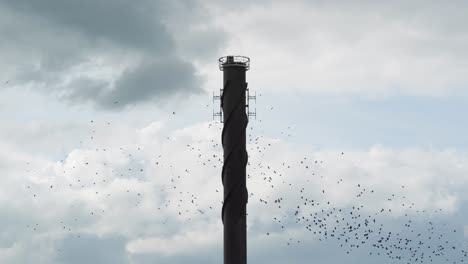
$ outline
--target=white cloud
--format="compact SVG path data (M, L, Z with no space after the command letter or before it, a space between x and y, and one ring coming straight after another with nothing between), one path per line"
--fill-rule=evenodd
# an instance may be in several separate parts
M221 243L222 224L220 217L222 190L220 174L222 155L219 139L219 125L204 123L171 131L160 121L135 129L120 129L119 125L96 126L96 134L110 135L106 137L96 136L95 147L91 144L71 151L63 162L40 160L24 154L13 146L2 148L3 163L2 170L10 172L2 185L2 207L11 209L6 214L24 219L8 223L3 232L15 230L17 239L25 238L59 240L70 235L89 234L101 236L117 236L126 237L128 254L159 254L167 256L177 256L211 252L212 247ZM261 244L266 232L271 232L271 239L284 240L291 236L299 237L293 214L297 205L304 203L299 196L304 196L320 204L314 207L302 206L298 211L304 215L331 207L342 208L364 205L362 212L371 215L385 208L384 219L398 218L405 213L417 217L449 217L458 211L466 196L468 162L465 154L454 150L442 150L411 148L399 149L375 146L367 150L342 152L331 150L314 150L263 136L257 145L249 145L249 193L253 193L248 202L248 227L250 240ZM279 230L272 217L283 220L285 230ZM3 249L3 255L13 257L15 250ZM282 197L281 210L273 201ZM11 242L24 246L22 241L9 238ZM268 204L261 203L259 199L266 200Z
M182 227L180 231L175 234L168 237L154 237L132 240L127 245L127 250L133 254L160 254L169 256L178 255L190 255L199 254L204 251L208 251L222 241L222 226L219 225L219 221L213 221L197 226L188 226Z
M304 151L291 151L294 147L280 144L274 148L262 158L263 172L270 171L265 175L256 174L250 185L249 189L257 189L257 196L281 197L286 193L306 187L308 194L316 197L318 201L333 201L333 205L339 205L344 207L351 206L355 203L365 202L369 210L379 209L383 206L399 208L399 203L415 202L413 208L423 210L435 210L441 208L451 213L457 209L457 199L462 193L458 186L463 186L467 184L467 180L464 176L465 170L459 165L467 162L463 154L448 150L443 151L416 149L391 149L380 146L375 146L365 151L350 151L342 155L337 151L319 151L308 154ZM354 199L361 189L366 189L361 199ZM262 179L273 176L273 182L269 183ZM250 162L261 161L259 157L253 156ZM288 169L280 164L294 164ZM322 196L322 189L328 190L326 194ZM270 184L275 184L275 188L268 188ZM392 203L386 200L392 197ZM276 169L276 176L272 171ZM316 160L324 163L315 163ZM394 213L403 213L398 210ZM271 166L269 170L264 167ZM282 152L281 156L275 155ZM374 194L369 193L374 189ZM304 168L309 165L309 169Z
M250 83L254 86L280 94L289 93L298 93L318 95L336 95L340 96L355 95L377 96L398 95L427 95L434 96L443 95L466 94L466 88L468 67L467 60L468 54L464 48L468 43L466 27L465 4L442 7L435 2L429 2L422 6L404 2L390 4L362 1L351 4L343 2L293 1L275 1L269 4L249 5L238 10L213 3L216 24L224 29L231 38L223 54L240 54L252 57ZM210 79L214 79L213 65L209 65L212 72Z

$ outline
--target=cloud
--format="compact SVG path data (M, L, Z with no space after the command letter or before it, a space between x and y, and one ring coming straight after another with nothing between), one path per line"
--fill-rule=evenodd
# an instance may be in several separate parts
M214 55L225 37L217 28L204 26L209 24L209 18L198 15L204 12L204 7L197 5L191 1L175 1L171 3L163 1L143 1L138 4L126 0L112 1L107 0L75 2L49 0L39 4L28 1L3 1L0 5L1 21L0 32L8 41L0 44L0 54L6 58L0 65L0 69L5 69L2 79L10 80L10 87L26 87L30 89L42 91L73 103L91 103L99 108L118 109L152 101L159 103L181 93L186 96L203 92L203 82L194 66L197 60L196 54L201 53L205 57ZM170 24L174 20L190 22L191 26L184 27ZM206 39L199 39L195 37L198 33L205 35ZM183 39L177 36L188 36Z
M88 0L77 3L70 1L47 0L40 3L19 0L21 1L4 1L8 7L30 15L44 18L52 24L74 31L81 33L93 42L99 39L103 39L123 45L138 49L143 48L151 50L155 50L170 51L171 41L170 35L155 15L160 16L159 10L160 8L151 1L142 1L137 5L125 0L113 1L102 0L94 1ZM157 4L164 4L162 1Z
M148 254L167 256L176 256L178 257L186 255L195 255L204 252L210 252L219 245L220 239L222 236L222 227L218 226L218 221L204 224L204 226L194 227L182 227L183 229L173 236L165 237L153 237L141 239L136 239L127 243L127 249L130 253L135 255Z
M225 53L236 53L252 57L249 83L280 95L287 93L298 94L344 96L382 96L405 95L441 96L466 94L465 86L468 81L468 54L464 48L468 43L466 26L468 22L465 15L468 5L460 0L455 5L442 5L436 1L417 2L397 1L386 3L367 1L355 1L348 3L337 1L299 1L273 1L242 5L237 10L228 4L212 2L216 24L221 27L231 36L242 36L230 39L224 49Z
M44 263L71 263L92 256L78 253L102 249L97 257L103 263L125 263L130 259L136 263L146 263L151 259L169 263L195 258L210 263L219 262L222 228L220 216L222 193L220 174L222 155L221 147L213 144L219 141L219 125L204 123L173 130L162 122L153 122L133 129L116 124L96 123L88 133L94 137L68 153L62 162L38 157L11 144L2 143L0 150L0 167L5 176L1 183L0 202L3 227L0 232L1 259L13 263L25 263L24 254L31 258L41 255ZM385 212L378 215L379 223L389 223L386 227L387 231L400 232L397 224L407 215L422 225L428 219L450 222L452 216L463 214L460 210L466 202L466 176L467 162L465 153L452 150L435 150L415 148L394 149L382 146L375 146L369 149L340 152L332 150L315 150L287 143L279 139L263 136L249 146L248 213L249 248L254 252L266 252L292 239L301 241L309 247L324 250L315 237L304 233L304 227L295 222L294 210L303 216L333 207L345 210L362 205L361 214L373 216L383 208ZM302 202L301 196L316 200L317 207L296 206ZM272 201L282 197L281 209ZM282 221L283 229L274 221L274 217ZM267 255L256 254L256 258L267 259Z
M57 243L57 247L58 253L56 259L57 263L70 264L95 263L110 263L123 264L130 263L125 248L125 244L126 240L124 238L114 237L105 237L101 238L93 235L81 235L79 238L75 236L68 236Z
M192 89L191 93L202 93L200 80L196 76L192 76L191 73L195 72L195 68L190 63L179 61L173 58L157 61L146 62L138 66L139 67L123 73L121 78L117 81L113 90L102 99L102 103L110 106L117 105L112 102L114 100L124 104L134 104L138 102L151 99L158 102L167 98L171 95L176 94L186 96L187 89ZM154 94L154 90L158 90L159 94ZM107 103L103 100L113 99Z

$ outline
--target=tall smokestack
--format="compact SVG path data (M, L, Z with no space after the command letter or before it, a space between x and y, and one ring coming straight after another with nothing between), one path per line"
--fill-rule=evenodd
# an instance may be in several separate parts
M246 72L249 68L250 64L250 59L243 56L227 56L219 58L219 67L223 74L223 81L224 85L221 95L222 118L224 125L222 133L222 145L224 153L224 161L222 171L222 181L224 188L224 198L222 210L222 219L224 226L224 264L247 264L247 259L246 214L246 206L248 198L248 194L246 186L246 168L248 160L248 156L246 148L246 130L249 116L248 109L248 99L246 77Z

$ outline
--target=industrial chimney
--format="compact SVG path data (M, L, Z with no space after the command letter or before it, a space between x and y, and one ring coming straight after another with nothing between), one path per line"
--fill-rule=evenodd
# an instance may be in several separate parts
M255 99L255 96L249 96L246 80L246 71L249 70L250 60L248 57L240 56L227 56L219 58L219 67L223 74L223 89L221 89L221 95L214 99L220 99L222 112L215 114L220 117L224 125L221 138L224 155L224 161L222 171L222 181L224 188L224 198L222 210L222 219L224 226L224 264L247 264L246 210L246 206L248 198L248 194L246 184L246 168L248 161L248 156L246 148L246 130L249 116L254 116L255 113L249 113L249 99Z

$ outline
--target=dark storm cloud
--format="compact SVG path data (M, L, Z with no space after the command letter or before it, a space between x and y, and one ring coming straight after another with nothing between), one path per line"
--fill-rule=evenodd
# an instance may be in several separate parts
M71 84L72 89L62 96L70 101L79 102L85 102L94 101L101 107L109 109L135 105L144 101L150 101L161 104L163 100L179 94L188 90L192 93L200 93L204 91L200 88L201 80L192 73L196 70L191 64L172 57L168 57L157 60L145 60L135 68L125 71L117 81L112 89L108 89L108 84L87 78L82 78Z
M166 99L182 91L186 94L200 93L202 84L189 58L182 59L180 54L198 54L198 50L188 51L179 49L198 49L207 56L214 56L222 41L223 35L216 30L199 32L208 39L216 38L218 41L205 42L203 38L194 37L198 32L189 31L182 26L171 27L171 21L186 21L190 23L199 23L204 9L191 0L183 1L171 1L89 0L78 1L48 0L43 1L5 0L0 2L0 11L18 20L17 30L0 26L0 33L9 32L11 43L0 43L0 53L14 54L12 60L17 62L17 69L14 75L17 83L33 83L47 92L55 94L72 102L81 102L88 101L102 108L119 108L153 100ZM101 57L107 59L107 69L112 68L114 62L125 66L112 80L98 75L93 77L76 74L75 68ZM177 39L182 39L187 43L177 46ZM188 38L176 38L185 34ZM125 64L128 60L133 61L129 65ZM69 75L77 75L70 80Z
M5 0L6 5L13 9L34 16L41 17L58 25L83 34L91 40L106 39L115 43L133 48L144 48L153 51L167 51L171 49L171 37L159 19L162 18L157 5L164 5L164 1L147 1L145 0L136 2L125 0L83 0L79 1L63 0L48 0L40 1L18 0Z
M102 99L102 103L106 105L115 105L115 102L127 104L134 104L140 101L151 99L158 101L169 96L189 89L193 92L203 92L199 88L197 77L192 74L195 70L191 64L172 58L159 61L146 61L140 65L135 69L125 72L116 84L116 88L109 92L108 96ZM153 94L153 90L159 91L159 94ZM107 99L115 100L113 101L104 101Z

